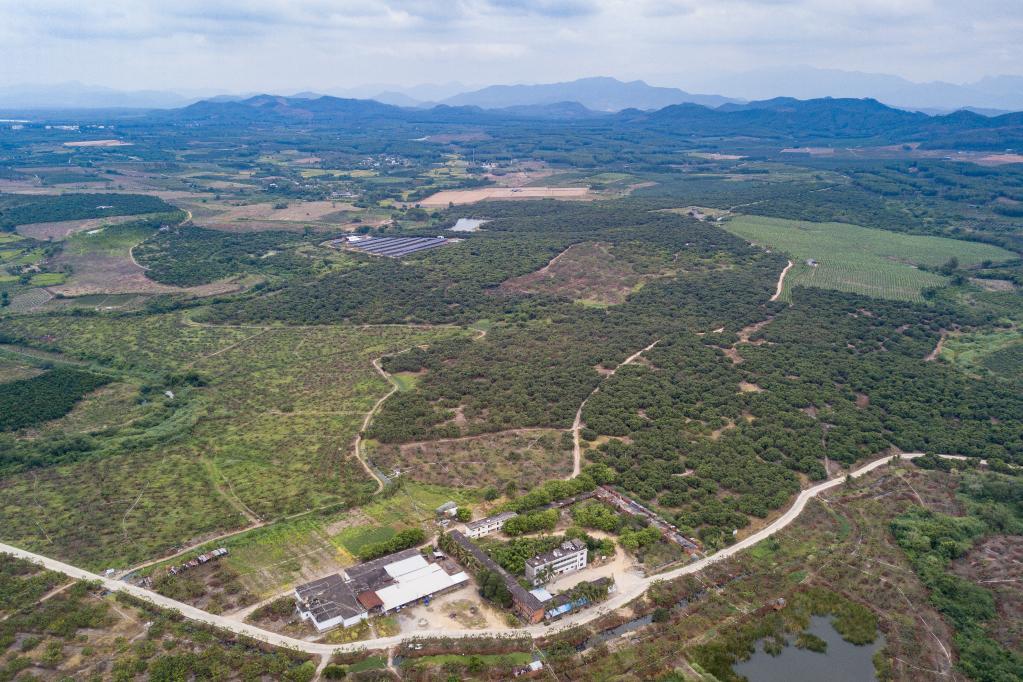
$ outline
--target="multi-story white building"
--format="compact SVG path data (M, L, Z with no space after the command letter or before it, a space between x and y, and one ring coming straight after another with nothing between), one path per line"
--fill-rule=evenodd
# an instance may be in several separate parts
M525 571L526 578L536 586L544 583L556 576L580 570L587 566L587 551L586 544L577 538L562 543L559 547L526 560Z
M470 522L466 524L466 534L469 538L476 539L497 531L501 529L508 520L517 516L516 512L504 512L499 514Z

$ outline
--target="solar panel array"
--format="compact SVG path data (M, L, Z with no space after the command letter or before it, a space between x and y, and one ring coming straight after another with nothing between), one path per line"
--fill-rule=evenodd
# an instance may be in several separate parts
M451 241L443 237L382 237L380 238L372 238L349 244L351 248L367 253L395 258L444 245Z

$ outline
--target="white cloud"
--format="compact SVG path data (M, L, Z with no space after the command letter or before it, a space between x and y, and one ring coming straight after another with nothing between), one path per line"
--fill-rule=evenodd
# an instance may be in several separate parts
M645 78L686 87L686 76L712 82L715 73L802 64L831 68L894 73L918 80L971 80L989 73L1023 73L1023 4L1015 0L982 0L970 4L955 0L243 0L106 0L100 3L77 0L0 0L0 83L80 81L136 88L214 87L229 90L291 90L307 87L322 88L371 81L407 84L426 81L537 82L593 75Z

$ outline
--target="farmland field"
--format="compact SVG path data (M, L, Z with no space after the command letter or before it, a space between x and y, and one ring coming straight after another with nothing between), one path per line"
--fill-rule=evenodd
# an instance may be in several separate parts
M203 205L202 210L194 212L193 222L197 225L231 231L240 231L266 229L285 230L289 229L296 230L315 225L322 227L334 226L345 221L346 212L355 211L354 207L348 203L332 201L292 201L294 202L240 204L224 203Z
M739 216L722 224L728 231L761 246L786 253L796 263L785 279L782 300L790 300L793 286L811 286L898 300L920 301L922 289L944 285L948 278L918 269L917 265L939 267L951 258L957 258L961 266L968 267L989 260L997 262L1014 258L1012 253L991 245L929 236L906 235L841 223L818 223L753 216ZM810 259L817 265L807 264Z
M309 514L283 520L205 545L194 552L207 551L217 546L226 546L231 553L221 561L237 578L249 593L264 598L303 581L315 579L355 563L355 555L370 544L392 538L399 530L419 526L431 531L434 509L446 500L454 499L460 503L476 501L476 496L462 491L409 483L389 497L374 500L363 507ZM181 561L176 558L147 568L142 573L158 576L170 565Z
M35 223L18 226L17 233L40 241L53 240L58 241L69 237L77 233L85 232L107 226L138 220L146 216L131 215L127 216L113 216L101 218L97 218L61 221L44 223Z
M472 203L488 200L552 198L563 199L579 199L594 198L586 187L543 187L512 188L498 187L464 190L445 190L432 195L419 202L423 207L446 207L450 204L461 204Z

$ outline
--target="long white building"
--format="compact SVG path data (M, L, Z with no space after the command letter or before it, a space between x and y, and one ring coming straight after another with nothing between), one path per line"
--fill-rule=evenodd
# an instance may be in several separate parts
M508 520L517 516L517 513L509 511L467 523L465 533L469 538L476 539L500 530Z

